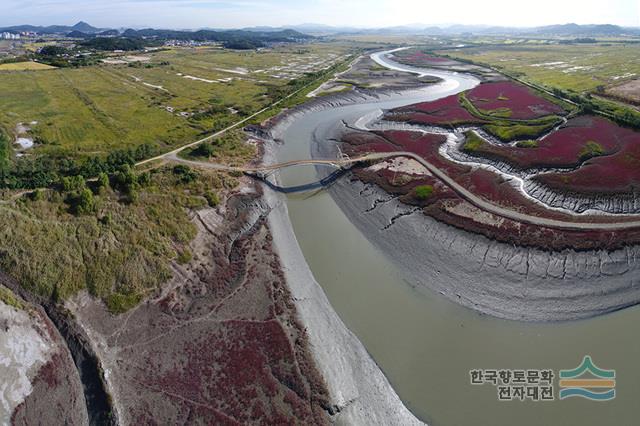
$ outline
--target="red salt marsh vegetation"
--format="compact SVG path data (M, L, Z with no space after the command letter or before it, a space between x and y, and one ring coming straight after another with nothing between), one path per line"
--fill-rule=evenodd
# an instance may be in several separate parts
M467 133L467 139L462 149L470 154L505 162L520 169L545 168L580 168L572 172L543 173L536 177L538 181L554 189L583 193L625 193L640 189L640 133L620 126L602 117L583 115L570 120L560 128L542 139L522 140L514 145L489 143L472 132ZM503 103L510 106L511 118L521 117L533 120L550 114L564 112L559 106L535 95L526 87L508 82L482 84L466 94L467 99L478 104L485 103L485 108L499 107ZM489 122L475 116L462 105L458 96L450 96L431 102L426 102L395 109L385 115L385 120L437 126L485 124ZM421 140L416 144L416 133L399 132L391 139L395 146L426 156L426 151L434 147L433 143L442 140L443 136L420 135ZM370 151L390 151L389 144L378 140L370 147ZM494 97L496 101L492 102L486 98L478 98L487 95ZM439 157L435 155L429 159L434 162ZM496 124L505 120L495 119ZM529 128L538 128L535 126L523 126Z
M616 194L640 191L640 151L636 148L631 152L611 157L605 162L592 161L586 164L578 170L565 173L554 172L541 174L535 177L537 181L544 184L550 188L585 194Z
M636 139L639 135L635 132L621 127L603 118L590 116L582 116L568 121L566 125L541 140L534 140L516 144L516 146L491 144L482 140L473 134L467 134L467 142L464 147L465 152L481 156L504 161L512 165L523 169L551 167L575 167L585 162L593 163L595 157L608 156L617 152L628 143ZM606 157L602 162L607 162Z
M189 264L175 265L176 274L166 286L166 291L124 315L112 316L99 301L90 299L72 307L75 316L100 342L102 365L111 372L115 400L123 401L122 424L157 425L156 419L162 418L164 424L251 425L322 425L330 423L328 413L333 411L324 381L316 366L304 326L298 318L296 305L290 292L265 217L254 219L254 214L261 211L259 188L251 186L252 193L233 195L225 201L223 212L211 210L196 213L199 233L191 246L193 258Z
M495 82L482 84L464 94L454 95L433 101L420 103L392 110L384 118L391 121L399 121L422 125L449 126L472 124L490 124L499 131L497 136L501 137L503 133L516 137L520 134L531 136L536 136L549 128L558 119L556 115L566 113L561 107L536 94L525 86L511 82ZM516 124L533 125L533 127L515 126L519 129L503 129Z
M514 146L489 144L471 134L464 146L465 151L471 154L504 161L514 166L522 168L571 167L580 167L575 171L542 173L535 177L536 180L556 190L589 194L602 194L627 193L640 190L640 133L631 129L622 127L604 118L593 116L581 116L570 120L563 127L541 140Z
M346 144L343 151L353 155L365 152L382 152L407 151L415 153L426 159L430 163L451 177L468 190L498 205L518 210L525 209L538 215L567 219L566 215L553 211L549 211L543 207L533 203L524 196L500 175L485 169L475 168L448 160L439 154L438 149L446 140L445 136L402 131L367 132L359 132L347 133L342 139ZM424 183L431 184L438 179L429 176L429 182L420 182L403 188L390 181L389 185L397 189L391 191L387 186L383 187L392 193ZM455 193L445 185L437 185L433 194L435 197L444 190L450 196ZM389 177L397 182L397 175L392 172L386 173L381 170L376 173L381 178Z
M429 173L404 172L376 166L355 169L354 174L360 180L378 185L387 192L397 196L404 203L422 207L424 213L450 225L470 231L479 233L502 242L555 250L561 250L566 248L583 249L605 248L610 249L618 248L625 244L640 242L640 229L613 231L558 229L514 221L482 210L470 203L452 189ZM416 153L457 181L460 185L477 195L495 204L531 215L567 221L590 222L594 218L587 216L572 216L556 210L549 210L525 197L509 180L489 170L457 164L439 155L438 148L445 141L441 136L402 131L387 131L383 132L351 132L343 136L343 150L348 153L407 151ZM429 185L429 196L423 199L417 196L416 188ZM606 222L614 219L605 217L597 219Z
M536 94L530 89L523 85L509 81L497 82L484 83L467 92L466 96L473 106L482 112L500 117L521 120L529 120L555 114L563 114L564 110L558 105Z
M400 108L393 110L384 118L393 121L400 121L414 124L435 125L485 124L485 120L478 118L473 115L459 103L458 95L454 95L430 102L425 102Z

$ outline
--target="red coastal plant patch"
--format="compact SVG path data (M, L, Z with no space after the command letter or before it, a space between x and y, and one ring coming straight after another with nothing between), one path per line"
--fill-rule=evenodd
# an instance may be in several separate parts
M404 55L400 54L396 55L404 62L416 65L441 65L447 63L454 63L449 59L445 58L431 55L420 52L416 52Z
M606 156L616 152L632 140L635 132L621 127L603 118L591 116L583 116L568 121L566 125L543 139L536 142L537 146L527 147L485 144L474 152L481 156L486 156L502 160L512 165L522 168L553 167L574 167L598 156Z
M501 110L510 111L509 118L518 119L533 119L554 114L561 114L565 112L560 106L553 103L536 94L526 86L509 81L501 82L484 83L476 87L467 93L467 97L474 106L480 110L491 112Z
M424 102L392 110L385 117L387 120L407 122L416 124L437 125L476 124L483 124L485 121L474 116L459 104L458 95L453 95L430 102Z
M548 137L561 138L557 142L563 141L570 144L572 140L594 141L607 149L605 155L597 156L587 160L580 169L567 173L547 173L539 176L535 179L554 188L583 193L622 193L640 190L640 132L619 126L612 122L603 118L590 116L584 116L570 121L568 126Z

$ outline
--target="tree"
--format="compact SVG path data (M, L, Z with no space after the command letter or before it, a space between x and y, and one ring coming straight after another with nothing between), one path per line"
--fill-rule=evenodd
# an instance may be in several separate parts
M97 180L99 189L100 188L108 188L109 186L109 176L105 173L103 172L98 175L98 180Z
M65 48L61 46L51 45L47 46L45 46L40 49L39 54L45 56L55 56L67 54L69 51Z
M138 186L138 179L136 174L132 167L127 164L123 164L113 176L113 183L115 188L127 194L133 193Z
M186 184L194 181L198 178L198 174L194 171L188 166L180 164L173 167L173 174L178 176L181 183L185 183Z
M67 202L70 206L71 212L77 215L81 215L93 213L95 209L95 201L92 190L85 188L76 193L72 194L67 198Z
M192 151L193 156L210 158L214 153L215 151L214 147L209 143L201 143L197 148Z
M73 176L66 176L61 179L61 184L63 192L75 192L80 191L86 187L85 181L82 175L75 175Z

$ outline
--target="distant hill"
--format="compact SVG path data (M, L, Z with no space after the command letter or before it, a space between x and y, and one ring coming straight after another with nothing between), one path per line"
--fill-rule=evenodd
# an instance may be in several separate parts
M77 31L88 34L92 34L101 32L102 30L92 26L85 22L81 21L80 21L72 27L72 30Z
M68 37L73 38L87 38L93 36L80 31L75 30L65 35Z
M579 25L571 23L572 24L544 26L533 29L536 33L572 36L601 35L607 35L612 36L623 35L635 32L636 34L640 34L639 29L631 30L615 25L611 25L607 24L603 25Z
M523 28L480 25L465 25L431 26L416 24L402 26L378 28L334 27L317 24L305 24L285 27L304 32L318 34L415 34L419 34L439 36L469 34L485 35L558 36L579 37L602 36L640 36L640 28L627 28L609 24L593 25L581 25L573 23L568 24ZM260 27L261 31L268 31L268 28Z
M118 36L120 31L113 29L110 30L106 30L98 33L97 35L100 36Z
M138 30L128 29L121 35L130 38L152 38L160 40L174 40L215 41L225 43L232 43L237 46L241 45L259 47L264 43L287 42L293 42L313 39L313 36L307 35L291 29L281 30L222 30L218 31L210 30L186 31L168 30L146 29Z
M25 32L36 32L42 34L67 34L76 31L88 34L93 34L104 30L94 27L82 21L72 26L55 25L47 26L22 25L0 28L0 31Z
M158 42L149 41L138 38L123 38L119 37L115 38L93 37L81 43L82 46L93 49L105 51L113 51L117 50L128 51L142 50L146 47L162 44Z
M640 28L630 28L607 24L581 25L573 23L524 28L481 25L465 25L431 26L417 24L380 28L335 27L321 24L306 23L298 25L279 27L260 26L234 30L220 29L203 29L194 31L158 29L151 28L138 30L128 29L123 35L127 37L149 37L159 39L167 39L228 42L250 41L254 44L269 42L289 42L313 38L309 34L319 35L348 34L378 34L382 35L395 34L428 35L440 36L470 34L482 35L535 36L587 37L606 36L640 36ZM118 36L120 31L114 29L98 28L82 21L72 26L55 25L47 26L22 25L0 28L0 31L20 32L29 31L45 34L72 34L76 37L99 35L104 36Z
M100 29L82 21L70 27L57 25L43 27L43 26L24 25L0 28L0 31L22 32L27 31L43 34L62 34L72 38L85 39L84 46L101 50L136 50L146 46L162 45L162 41L171 40L194 41L209 41L220 42L226 47L234 49L253 49L265 46L267 43L292 42L306 41L315 38L292 29L278 29L263 27L244 30L204 30L190 31L159 29L148 28L139 30L127 29L121 34L117 29Z

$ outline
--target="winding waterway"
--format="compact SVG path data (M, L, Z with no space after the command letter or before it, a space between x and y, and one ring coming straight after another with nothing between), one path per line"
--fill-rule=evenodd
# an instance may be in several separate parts
M452 302L435 292L419 288L360 232L344 213L327 191L311 196L290 196L287 201L290 217L296 236L314 276L323 288L340 317L358 337L384 372L407 407L421 419L435 425L538 425L569 424L592 425L613 424L626 425L639 424L637 398L640 393L640 332L640 309L635 307L587 320L553 323L528 323L502 320L480 314ZM606 402L594 402L578 398L549 402L499 402L493 385L471 386L469 378L469 369L571 369L578 366L584 355L590 355L599 367L616 370L616 399ZM309 158L314 134L321 133L341 120L354 121L375 111L442 97L473 87L478 81L470 76L414 68L394 63L382 53L374 55L376 61L394 69L440 76L445 82L414 93L383 98L377 101L313 111L297 116L283 133L284 144L277 154L279 161ZM318 173L311 166L282 170L278 179L285 187L318 180Z

